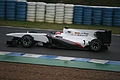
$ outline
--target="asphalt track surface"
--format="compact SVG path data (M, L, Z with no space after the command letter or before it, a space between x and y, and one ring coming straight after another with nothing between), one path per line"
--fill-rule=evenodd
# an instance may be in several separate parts
M70 57L85 58L96 59L109 60L120 61L120 36L112 36L112 44L110 48L109 47L108 51L94 52L90 51L76 50L59 49L53 49L41 47L36 46L36 47L29 48L25 48L18 46L20 47L7 47L6 45L6 41L10 38L6 36L7 33L16 32L24 32L31 31L42 32L46 33L53 32L53 30L48 30L32 29L20 28L8 27L0 26L0 51L16 52L27 53L37 54L48 55L64 56Z

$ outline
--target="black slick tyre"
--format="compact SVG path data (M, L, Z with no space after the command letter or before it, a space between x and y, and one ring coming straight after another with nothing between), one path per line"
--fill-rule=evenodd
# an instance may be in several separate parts
M30 36L30 35L26 35L21 38L21 43L23 47L28 48L33 46L34 45L34 41L33 37Z
M99 39L95 39L91 41L90 44L90 49L93 51L100 51L102 48L102 44L100 40Z

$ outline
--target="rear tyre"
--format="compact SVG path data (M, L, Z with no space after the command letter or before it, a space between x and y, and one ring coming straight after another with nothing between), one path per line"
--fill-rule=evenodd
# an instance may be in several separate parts
M22 37L21 42L22 46L26 48L32 47L34 45L34 41L33 37L29 36L30 35L26 35Z
M90 49L93 51L100 51L102 48L102 44L100 40L96 39L95 39L91 41L90 44Z

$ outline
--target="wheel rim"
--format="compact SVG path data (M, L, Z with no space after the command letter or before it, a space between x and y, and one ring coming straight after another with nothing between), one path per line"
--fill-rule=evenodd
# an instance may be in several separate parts
M95 39L96 40L93 40L91 41L90 46L91 50L96 51L102 50L101 49L102 43L100 41Z
M93 49L98 50L100 45L99 44L98 42L94 42L92 46Z
M33 43L32 42L31 38L27 37L24 37L22 40L23 45L25 46L29 46Z

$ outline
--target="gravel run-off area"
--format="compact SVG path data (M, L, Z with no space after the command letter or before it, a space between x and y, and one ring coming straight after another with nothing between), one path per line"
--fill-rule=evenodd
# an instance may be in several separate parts
M4 62L0 62L0 80L120 80L120 72L105 71L91 70L81 69L73 68L61 67L51 66L31 64L16 63Z

